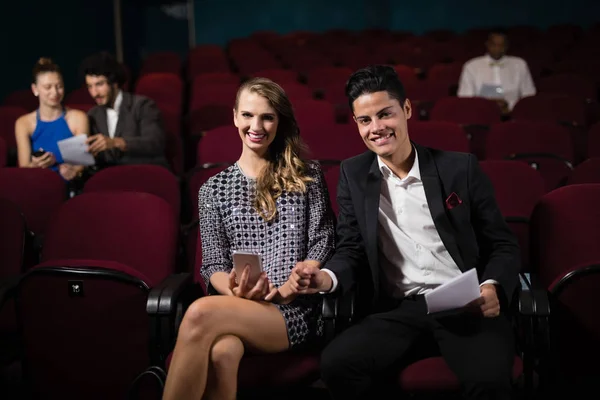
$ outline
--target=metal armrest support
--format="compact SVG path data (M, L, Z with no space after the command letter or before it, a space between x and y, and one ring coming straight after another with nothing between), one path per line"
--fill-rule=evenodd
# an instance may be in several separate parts
M355 304L355 290L353 288L344 294L338 291L328 294L323 295L322 308L322 317L324 321L324 333L325 341L328 342L333 339L333 337L351 324L354 318Z
M516 321L518 334L521 340L521 351L524 367L525 389L527 393L533 393L534 382L534 371L541 361L548 354L550 345L549 338L549 319L551 310L549 298L547 290L543 287L535 275L520 273L521 286L517 293L518 298L516 303L517 309Z
M20 280L20 276L8 278L0 281L0 309L2 308L5 302L10 298L14 296L15 290Z

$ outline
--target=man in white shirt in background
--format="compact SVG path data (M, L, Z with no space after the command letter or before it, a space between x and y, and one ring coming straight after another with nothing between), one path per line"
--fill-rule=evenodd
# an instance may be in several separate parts
M494 29L490 33L486 42L487 54L470 60L464 65L461 75L457 95L459 97L484 97L496 100L504 113L509 113L520 98L536 95L536 90L527 63L522 58L505 55L508 48L508 39L506 33L499 29Z

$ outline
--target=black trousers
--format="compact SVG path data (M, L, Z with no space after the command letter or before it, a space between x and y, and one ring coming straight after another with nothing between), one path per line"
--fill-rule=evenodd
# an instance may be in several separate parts
M427 314L426 304L423 296L414 296L402 300L383 311L370 315L335 338L325 349L321 357L321 368L322 378L334 399L355 399L372 398L373 392L379 392L382 381L391 374L397 375L398 370L417 343L429 342L429 347L437 348L461 383L465 399L509 399L511 395L511 378L515 352L514 337L510 322L503 314L494 318L485 318L477 314L461 312L432 315Z

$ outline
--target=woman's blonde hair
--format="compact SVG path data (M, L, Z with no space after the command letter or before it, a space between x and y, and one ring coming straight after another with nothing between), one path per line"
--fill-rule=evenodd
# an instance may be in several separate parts
M277 216L276 200L285 192L305 193L307 189L307 183L313 181L307 174L307 165L301 156L306 147L301 139L299 130L290 101L282 88L274 82L265 78L252 78L241 85L236 95L235 110L237 114L241 92L245 90L259 95L267 99L269 103L276 111L279 121L276 134L266 153L268 164L261 172L256 181L256 195L254 201L254 207L261 217L268 222L272 220Z

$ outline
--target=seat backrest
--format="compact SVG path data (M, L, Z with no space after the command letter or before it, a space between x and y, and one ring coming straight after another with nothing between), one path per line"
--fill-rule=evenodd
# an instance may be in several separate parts
M600 184L581 184L561 187L543 196L535 208L531 219L532 261L539 269L539 276L545 287L550 288L554 282L573 267L589 263L600 262L600 248L598 241L600 234Z
M535 206L541 197L546 193L543 179L539 172L526 164L507 160L485 160L480 162L481 169L489 178L494 188L496 200L501 211L505 217L524 217L529 218Z
M175 267L178 231L177 220L170 205L163 199L153 194L137 192L98 192L82 194L71 199L63 205L52 221L47 231L41 258L42 262L61 259L92 259L118 262L127 265L144 274L154 283L159 282L175 271Z
M31 89L24 89L11 92L5 97L2 103L2 106L7 106L18 107L23 109L27 112L35 110L39 104L39 99L32 93Z
M8 158L6 142L1 136L0 139L0 167L2 167L6 166L7 162L7 158Z
M530 271L529 242L529 221L532 211L542 195L546 192L544 180L539 172L524 163L506 160L488 160L480 162L480 167L490 180L494 189L496 201L502 214L518 240L521 251L521 271Z
M496 124L490 128L485 147L486 159L494 160L507 159L514 159L528 163L540 171L546 183L546 187L548 191L564 184L571 170L574 157L573 145L568 129L554 123L534 121L516 121Z
M23 115L27 113L27 112L24 108L11 106L0 106L0 136L5 140L6 144L9 149L16 148L15 129L15 123L18 118Z
M597 305L600 300L600 247L597 242L600 234L600 184L581 184L565 186L545 195L535 208L531 221L531 245L532 264L538 273L541 282L550 292L552 309L550 334L554 344L551 355L556 374L553 378L572 382L587 378L597 377L600 371L597 361L600 356L600 322L598 318Z
M80 87L68 93L65 98L65 103L78 104L87 104L96 105L94 100L89 93L88 89L85 87Z
M298 73L294 71L290 70L282 69L265 69L257 71L253 74L256 77L262 77L270 79L279 84L279 85L283 85L285 83L294 83L298 82Z
M466 134L460 125L456 123L441 121L414 121L410 119L408 125L410 139L421 145L446 151L469 152L469 143Z
M596 158L600 157L600 121L591 126L588 132L587 156L589 158Z
M556 123L564 123L577 126L585 126L586 122L586 113L584 100L573 96L551 93L539 93L534 96L525 97L520 99L514 106L511 114L513 120L518 121L524 120L549 122Z
M122 165L102 169L89 179L85 184L84 189L84 193L115 191L128 191L148 193L153 194L165 200L172 207L175 217L178 218L180 214L180 205L181 203L179 185L177 179L170 171L163 167L155 165Z
M43 234L52 216L67 199L67 190L64 180L56 173L48 169L30 168L0 168L0 197L9 199L19 207L25 217L28 229L37 234Z
M340 169L340 165L332 165L325 169L324 174L332 207L332 209L336 217L339 213L339 209L337 201L337 188L339 179Z
M222 126L208 131L199 141L197 147L197 165L203 165L209 163L220 163L227 162L232 163L236 161L241 153L241 141L237 129L233 126Z
M466 125L470 124L483 125L490 125L501 121L501 112L499 108L493 101L483 98L472 97L470 98L446 97L436 101L430 112L430 120L437 121L442 121L453 122Z
M541 78L536 85L537 88L540 93L553 93L570 95L584 99L595 99L597 96L596 88L593 82L582 76L574 74L558 74Z
M25 220L18 206L9 200L0 197L0 281L6 278L17 276L22 270L23 266L26 231Z
M167 110L171 112L181 114L182 110L183 94L183 81L179 76L172 73L152 73L141 76L136 84L135 93L149 98L155 101L158 106L161 110Z
M567 185L596 183L600 184L600 158L592 158L583 162L576 166L569 176L567 181Z
M193 80L191 87L189 110L196 110L203 106L215 105L227 106L231 109L233 109L237 92L240 84L226 83L206 83Z

